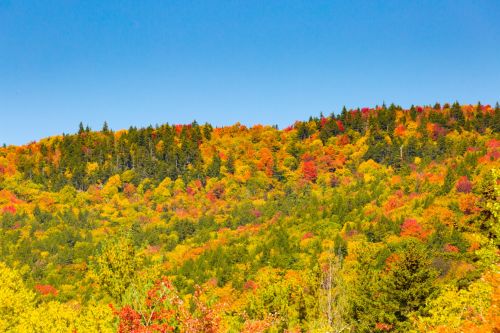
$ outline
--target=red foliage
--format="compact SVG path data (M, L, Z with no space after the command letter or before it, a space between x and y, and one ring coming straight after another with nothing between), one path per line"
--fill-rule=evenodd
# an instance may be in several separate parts
M140 314L129 306L128 305L124 307L119 311L117 311L110 305L116 315L118 315L120 319L118 330L119 333L134 333L145 332L144 328L142 325L142 318Z
M244 289L246 290L253 289L251 290L255 290L259 287L258 286L256 282L252 280L248 280L244 285Z
M36 291L42 295L52 295L57 296L58 294L58 290L54 287L51 285L44 285L39 284L35 285L35 287Z
M457 182L456 187L456 191L459 192L466 193L470 193L472 189L472 184L468 179L466 176L462 176Z
M444 251L446 252L450 252L457 253L459 252L459 248L455 246L450 244L446 244L444 247Z
M338 144L342 146L350 143L349 138L347 135L342 135L339 140L338 143Z
M446 134L446 130L438 124L434 124L432 130L432 136L433 140L437 140L439 137L447 135Z
M215 308L210 308L206 303L202 301L202 289L198 286L193 297L194 309L191 313L178 295L173 285L166 277L159 281L148 291L145 299L142 305L137 304L139 311L130 305L126 305L118 311L111 304L110 306L119 319L118 333L151 333L155 332L162 333L178 331L189 333L201 332L214 333L218 331L220 320L218 313Z
M175 330L179 327L179 319L183 313L182 302L175 292L173 285L168 279L164 278L156 283L148 292L141 312L137 311L129 305L125 305L122 309L116 310L111 306L114 312L119 318L119 322L118 333L171 332Z
M339 131L344 132L345 130L343 123L339 120L337 120L337 125L339 129Z
M13 205L9 205L4 207L3 206L2 212L3 210L3 213L15 214L16 213L16 209Z
M391 331L393 327L393 325L392 324L380 323L376 323L375 328L377 329L375 330L386 331Z
M262 216L262 212L261 211L257 209L253 209L252 211L252 215L256 218L258 218Z
M314 161L305 161L304 163L303 161L302 171L303 175L306 180L314 182L316 180L317 176L317 169L316 165Z
M492 139L490 140L486 143L486 146L489 148L500 148L500 140Z
M189 186L186 188L186 193L191 196L195 194L195 190Z
M180 134L182 131L183 125L177 124L175 126L175 130L177 134Z
M406 219L402 225L401 227L401 231L400 236L406 236L420 238L418 239L424 240L429 234L429 232L423 229L423 227L414 219Z
M302 240L308 239L314 237L314 234L312 232L308 232L306 233L302 236Z

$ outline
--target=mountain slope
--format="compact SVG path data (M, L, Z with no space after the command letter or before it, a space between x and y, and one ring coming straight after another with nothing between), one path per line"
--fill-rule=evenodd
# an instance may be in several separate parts
M0 332L38 325L43 332L54 326L71 327L79 332L104 331L141 332L144 327L185 331L348 331L359 332L386 331L488 331L498 326L498 280L500 107L452 104L403 109L395 105L342 111L338 116L312 118L281 130L259 125L249 128L238 124L217 129L207 124L167 125L113 132L105 126L97 132L81 126L77 134L51 137L24 146L0 148L0 262L0 276L13 283L0 286L0 301L23 296L19 302L0 306ZM50 314L65 314L58 320L51 320Z

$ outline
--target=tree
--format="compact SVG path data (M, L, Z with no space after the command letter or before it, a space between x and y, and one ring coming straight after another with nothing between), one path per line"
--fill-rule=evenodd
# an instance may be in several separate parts
M234 158L232 154L230 154L227 159L226 162L226 169L229 174L234 174L235 172Z
M19 273L15 270L11 269L2 262L0 262L0 332L18 332L17 328L19 324L26 320L33 308L35 295L25 287L25 285Z
M211 140L211 136L212 134L213 128L210 124L206 123L205 124L203 127L203 135L207 141L209 141Z
M457 102L455 102L452 106L450 111L450 115L452 119L453 119L457 122L458 126L463 127L465 124L465 118L461 107L459 103Z
M174 286L168 278L165 277L155 282L153 286L143 294L136 291L133 294L129 304L125 305L120 309L114 309L115 314L119 320L118 333L165 332L177 332L196 333L200 332L211 333L215 333L219 331L220 316L216 310L212 308L203 300L204 296L202 288L197 287L195 291L191 308L182 300Z
M81 123L80 121L79 126L78 134L81 134L85 132L85 130L84 126L82 122Z
M302 171L304 179L308 181L315 182L315 181L317 177L317 168L316 163L312 160L306 160L305 162L304 160L302 167Z
M218 153L216 151L213 155L211 164L208 167L206 173L208 177L216 178L220 176L221 160Z
M137 260L135 256L135 250L132 242L129 238L121 237L107 242L106 242L95 261L93 267L94 278L102 290L103 290L117 302L121 302L125 292L134 280L137 266Z
M414 240L410 240L402 251L398 253L395 259L388 268L388 273L382 279L382 302L387 321L389 323L398 326L405 327L412 315L421 315L426 305L427 299L431 296L435 289L434 282L439 273L431 266L431 262L424 246L419 242Z
M136 291L133 296L131 301L120 309L113 308L115 314L119 319L118 333L125 333L156 332L172 332L179 331L183 320L187 313L182 301L179 297L173 285L169 280L165 278L155 283L145 294L141 294Z
M300 122L296 125L297 131L297 136L300 140L304 140L310 136L310 132L308 127L308 123L306 122Z
M320 131L319 136L323 143L324 144L326 144L329 138L336 135L340 133L339 127L336 120L333 118L322 118L325 120L323 125Z
M347 321L348 309L348 305L347 288L345 280L343 276L342 268L343 262L343 254L340 244L339 244L336 251L332 249L329 254L328 262L322 271L321 300L321 309L326 317L326 327L333 332L342 332L348 330L350 326Z

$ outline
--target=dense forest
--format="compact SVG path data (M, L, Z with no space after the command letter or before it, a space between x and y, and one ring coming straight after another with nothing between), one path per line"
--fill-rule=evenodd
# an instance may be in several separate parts
M419 332L500 332L500 277L499 273L500 199L500 106L450 104L403 108L395 105L347 110L299 121L284 129L263 125L214 127L209 124L163 125L114 131L105 123L98 132L80 124L77 133L50 137L21 146L0 147L0 332Z

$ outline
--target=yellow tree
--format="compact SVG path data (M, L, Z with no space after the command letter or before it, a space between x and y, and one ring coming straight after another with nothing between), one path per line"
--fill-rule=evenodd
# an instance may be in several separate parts
M27 289L19 273L15 270L11 269L0 261L0 332L17 332L18 324L23 321L23 318L26 318L33 308L34 304L34 293Z
M134 247L130 239L121 237L105 244L100 254L96 259L93 269L93 278L105 292L115 300L121 302L125 292L134 280L137 263Z

